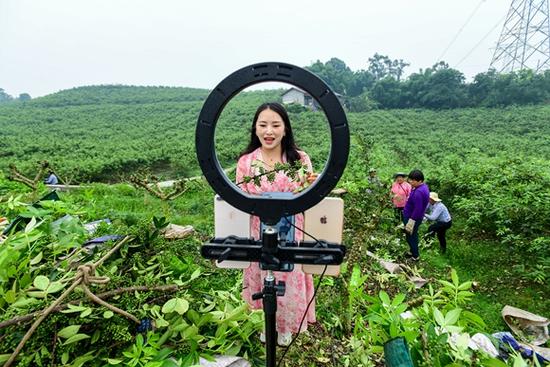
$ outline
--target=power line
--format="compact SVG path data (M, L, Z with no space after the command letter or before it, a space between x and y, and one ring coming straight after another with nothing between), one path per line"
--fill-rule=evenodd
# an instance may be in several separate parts
M437 61L441 61L446 53L454 43L457 39L458 37L464 29L467 24L468 24L475 14L485 0L481 0L473 11L469 16L465 22L458 31L454 37L442 53L437 60Z
M458 67L465 59L469 57L474 50L494 31L496 27L497 27L503 22L506 17L507 16L505 16L501 18L483 37L467 54L455 65L455 68L459 68Z

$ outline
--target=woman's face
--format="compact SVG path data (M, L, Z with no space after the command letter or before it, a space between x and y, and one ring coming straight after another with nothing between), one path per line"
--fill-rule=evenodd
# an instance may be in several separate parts
M279 148L282 140L285 135L285 126L282 117L277 113L270 109L264 109L259 115L255 125L256 134L260 141L263 149L273 150Z
M397 184L402 184L404 181L404 177L402 176L397 176L395 180L395 182L399 183Z

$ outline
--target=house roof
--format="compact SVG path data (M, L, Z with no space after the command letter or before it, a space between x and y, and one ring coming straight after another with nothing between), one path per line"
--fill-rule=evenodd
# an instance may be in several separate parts
M307 95L309 96L310 94L296 87L291 87L282 93L281 96L283 96L292 91L293 90L295 90L305 95ZM342 95L338 93L334 92L335 96L339 98L343 98L343 95Z
M292 87L290 88L281 94L281 96L283 96L292 91L293 90L295 90L305 95L309 95L308 93L300 89L295 87Z

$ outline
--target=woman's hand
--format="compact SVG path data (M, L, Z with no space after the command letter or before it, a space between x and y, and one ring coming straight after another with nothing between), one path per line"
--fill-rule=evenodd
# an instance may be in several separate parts
M313 172L309 172L306 178L307 183L311 185L318 177L318 174Z

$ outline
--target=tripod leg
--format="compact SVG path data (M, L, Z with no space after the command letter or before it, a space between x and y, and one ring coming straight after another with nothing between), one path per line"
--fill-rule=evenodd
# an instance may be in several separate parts
M277 342L276 319L276 312L277 306L276 295L274 292L270 294L265 294L263 300L263 304L265 320L266 340L266 367L276 367L276 348Z
M276 367L276 347L277 339L276 322L277 300L277 288L273 274L273 273L270 269L264 281L263 298L263 307L265 320L266 342L266 367Z

